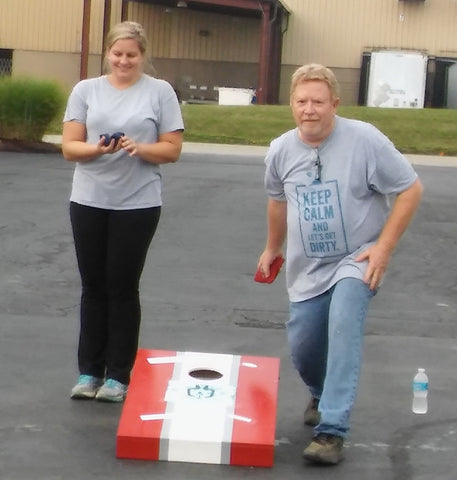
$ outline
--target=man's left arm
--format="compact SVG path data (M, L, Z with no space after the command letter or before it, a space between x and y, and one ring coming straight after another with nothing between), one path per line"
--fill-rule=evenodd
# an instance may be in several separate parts
M357 256L356 261L361 261L368 260L368 264L364 279L365 283L369 284L370 289L374 290L379 286L386 270L392 254L402 235L408 226L414 215L422 198L423 186L420 180L417 178L411 187L397 195L389 216L376 243Z

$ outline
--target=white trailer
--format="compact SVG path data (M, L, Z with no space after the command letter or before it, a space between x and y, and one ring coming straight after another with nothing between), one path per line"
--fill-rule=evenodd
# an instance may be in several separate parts
M370 65L367 102L367 106L375 107L394 108L424 108L424 103L428 57L422 53L418 52L392 51L378 51L372 53Z

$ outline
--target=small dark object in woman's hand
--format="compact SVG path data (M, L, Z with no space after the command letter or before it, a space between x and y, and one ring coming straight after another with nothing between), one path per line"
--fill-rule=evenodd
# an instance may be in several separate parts
M122 132L116 132L111 135L107 133L100 134L100 138L104 137L104 146L109 146L110 142L114 139L114 147L116 147L119 140L125 134Z

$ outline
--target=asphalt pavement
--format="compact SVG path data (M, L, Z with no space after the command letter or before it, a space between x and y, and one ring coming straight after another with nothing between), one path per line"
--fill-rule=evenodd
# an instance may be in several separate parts
M140 344L143 348L277 357L281 360L274 467L260 468L159 461L120 460L115 457L116 432L122 405L70 401L69 392L77 377L76 354L80 286L68 216L68 202L73 166L57 154L27 154L0 152L0 366L0 476L1 480L182 479L324 479L337 477L343 480L455 480L457 437L457 207L457 158L435 157L410 157L425 186L424 201L393 257L384 285L372 303L366 327L364 358L358 397L352 418L352 431L345 448L346 460L334 468L307 466L300 455L313 433L301 423L307 395L291 365L284 328L288 308L283 271L272 286L253 282L256 263L265 241L265 194L263 190L263 156L266 148L186 144L179 163L163 166L164 204L161 221L145 267L141 285L143 313ZM425 416L411 413L412 379L418 367L425 367L430 379L429 410Z

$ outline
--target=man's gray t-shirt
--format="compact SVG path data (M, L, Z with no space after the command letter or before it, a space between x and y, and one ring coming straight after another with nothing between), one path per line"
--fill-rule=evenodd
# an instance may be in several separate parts
M184 129L179 103L174 91L168 82L144 75L135 84L124 90L118 90L110 84L106 76L81 81L74 88L68 100L64 121L76 121L86 125L88 143L97 144L100 139L100 134L106 133L111 134L121 131L139 143L155 143L161 134ZM137 156L130 157L128 152L122 149L114 154L106 154L88 162L77 162L75 169L70 200L80 204L101 208L122 210L161 206L161 175L159 166L143 160Z
M334 129L329 137L316 149L299 140L298 129L291 130L272 141L266 157L265 187L270 198L280 201L287 201L287 262L286 273L289 298L291 302L299 302L316 296L326 291L339 280L346 277L362 278L368 262L355 262L355 257L377 240L390 211L389 196L397 194L409 188L417 179L417 175L409 163L386 136L370 124L336 116ZM321 179L317 181L318 157L321 165Z

